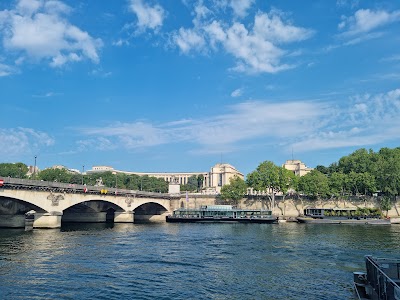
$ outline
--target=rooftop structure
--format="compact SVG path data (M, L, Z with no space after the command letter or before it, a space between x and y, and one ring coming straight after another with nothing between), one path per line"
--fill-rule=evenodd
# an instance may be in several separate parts
M304 163L299 160L295 160L291 159L293 160L288 160L281 166L288 170L293 171L296 176L303 176L310 172L314 168L307 167Z

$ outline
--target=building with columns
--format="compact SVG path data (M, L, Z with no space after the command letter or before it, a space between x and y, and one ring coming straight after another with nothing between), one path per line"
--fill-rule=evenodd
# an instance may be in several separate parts
M218 163L211 168L210 172L154 172L150 173L146 172L136 172L116 170L112 167L108 166L93 166L92 169L87 171L87 174L99 172L105 172L109 171L131 175L146 176L160 178L168 182L172 182L173 180L177 180L181 185L189 183L188 182L189 177L202 175L204 179L203 184L203 189L213 192L220 193L222 186L229 183L230 179L237 175L240 179L244 179L244 175L231 165L226 163Z
M295 160L291 159L293 160L288 160L281 166L288 170L293 171L296 176L301 176L305 175L314 169L312 168L307 167L304 163L299 160Z

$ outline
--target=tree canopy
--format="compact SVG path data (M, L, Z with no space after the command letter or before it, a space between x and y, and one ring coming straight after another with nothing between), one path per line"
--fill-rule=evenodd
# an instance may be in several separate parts
M234 178L230 178L230 180L229 184L224 185L221 189L221 198L225 200L231 200L235 202L236 203L243 198L247 191L247 185L245 181L237 176L232 177Z

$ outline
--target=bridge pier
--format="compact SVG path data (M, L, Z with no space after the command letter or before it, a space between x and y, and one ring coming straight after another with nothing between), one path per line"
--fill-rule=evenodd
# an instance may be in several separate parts
M65 213L63 216L62 220L63 222L74 223L106 223L107 219L106 217L107 213L105 212L81 212L83 213L77 212L73 212L75 213Z
M132 211L127 211L125 212L115 212L114 217L114 223L134 223L134 212Z
M50 213L35 213L33 225L33 228L60 228L61 224L62 212L52 212Z

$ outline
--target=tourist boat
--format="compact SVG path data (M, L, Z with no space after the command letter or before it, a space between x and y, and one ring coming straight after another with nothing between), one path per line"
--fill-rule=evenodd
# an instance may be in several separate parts
M369 256L365 256L366 272L353 272L353 284L355 293L359 300L371 299L376 300L400 300L400 259L376 258Z
M277 218L273 216L271 210L243 209L238 209L231 205L209 205L207 206L202 206L197 209L189 209L181 208L174 211L173 214L166 217L166 222L184 222L188 223L199 222L228 222L251 223L277 223Z
M304 211L304 215L297 217L298 222L303 223L314 223L337 224L360 224L383 225L391 225L390 219L386 218L382 218L379 209L346 208L341 209L333 208L305 208Z

